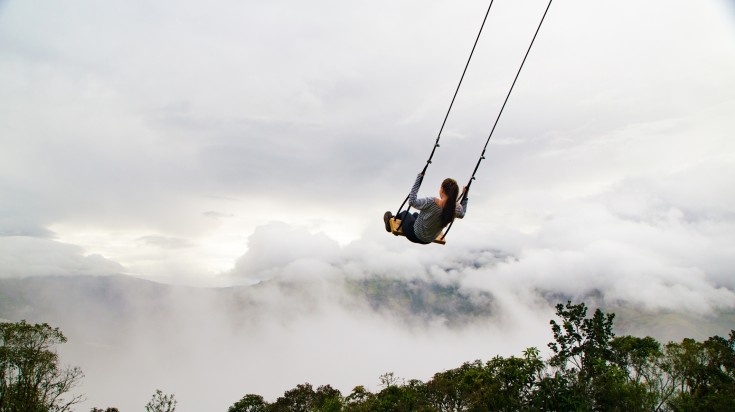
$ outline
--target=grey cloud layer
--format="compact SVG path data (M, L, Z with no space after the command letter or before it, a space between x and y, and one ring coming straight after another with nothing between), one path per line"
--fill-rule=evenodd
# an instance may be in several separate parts
M121 265L98 255L88 255L79 247L50 240L24 236L12 236L8 237L0 237L0 278L26 277L33 276L51 276L84 275L99 276L119 274L126 270Z
M0 234L50 237L53 224L71 222L106 230L140 228L140 238L154 233L160 247L166 239L185 244L231 216L253 213L249 203L265 200L329 211L336 219L345 215L369 223L385 209L397 207L429 151L486 5L479 3L374 2L364 6L329 0L305 8L301 2L273 3L218 1L204 8L196 1L151 5L136 1L103 8L90 2L74 7L62 4L39 6L21 1L5 3L0 11L0 109L0 200ZM578 200L643 181L637 190L666 185L660 210L680 209L685 219L701 222L699 237L716 245L731 236L733 149L731 140L735 57L731 14L722 13L724 2L593 3L580 1L554 5L497 131L473 188L471 222L487 229L536 230ZM426 193L444 176L467 179L545 2L497 5L447 127L445 138L427 178ZM647 220L650 209L624 204L612 196L595 202L613 205L631 219ZM600 225L617 224L615 219L597 219L596 207L580 207L569 222L592 220ZM236 211L215 209L204 200L214 197L241 199ZM561 244L580 235L570 229L555 234ZM261 223L280 218L261 211L253 219ZM725 270L707 267L711 276ZM727 276L720 274L717 282L727 284ZM685 15L688 27L678 26Z

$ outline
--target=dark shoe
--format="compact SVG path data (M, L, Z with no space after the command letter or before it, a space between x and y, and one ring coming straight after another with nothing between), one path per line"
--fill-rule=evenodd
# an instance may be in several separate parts
M393 216L391 212L390 211L386 211L388 212L385 212L384 217L385 228L387 232L391 232L391 229L390 220Z

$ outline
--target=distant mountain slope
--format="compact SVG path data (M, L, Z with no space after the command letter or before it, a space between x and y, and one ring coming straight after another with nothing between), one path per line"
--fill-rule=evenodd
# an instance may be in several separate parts
M127 276L116 276L94 277L88 276L60 277L34 277L18 279L0 279L0 316L10 319L25 319L36 322L51 322L60 321L70 316L76 317L86 314L93 314L108 321L116 321L136 313L154 310L161 298L171 287Z
M389 278L374 277L347 281L347 290L352 294L367 301L372 309L378 311L386 311L403 316L430 320L434 318L443 318L450 322L463 324L474 319L492 316L494 300L489 292L479 292L474 295L469 295L461 290L459 284L441 284L419 279L402 280Z
M321 305L337 305L357 311L368 311L413 324L438 321L453 327L492 317L497 310L495 297L487 292L462 290L458 284L449 284L417 279L406 280L378 277L346 280L325 286L310 283L269 281L257 285L225 288L195 288L162 284L127 276L38 277L19 279L0 279L0 318L13 321L46 322L65 330L82 332L86 336L101 330L111 331L110 324L121 330L141 320L164 322L176 315L193 317L211 307L237 325L273 317L277 312L286 318L303 314ZM662 341L692 337L700 339L735 328L735 312L720 313L707 317L678 313L652 313L621 305L602 309L616 314L616 330L620 334L651 335ZM547 297L549 306L568 300L560 296ZM586 301L591 308L600 298L599 294Z

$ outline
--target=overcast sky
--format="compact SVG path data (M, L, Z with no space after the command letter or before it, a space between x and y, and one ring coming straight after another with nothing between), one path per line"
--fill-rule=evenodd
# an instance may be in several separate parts
M384 210L396 210L426 160L487 7L486 1L210 1L147 2L138 0L112 3L89 1L44 2L0 1L0 276L121 273L188 284L226 284L239 276L254 276L236 268L253 246L299 257L312 251L312 234L337 243L335 255L344 255L348 247L374 251L364 259L379 259L386 250L431 255L439 246L416 246L384 233L381 220ZM735 9L732 1L593 1L555 1L496 131L472 189L468 216L454 227L442 254L455 255L468 248L501 250L520 256L536 256L542 267L572 255L591 262L592 267L617 265L624 256L633 276L652 270L664 278L668 269L696 272L708 286L734 288L732 246L735 240ZM421 192L430 197L446 175L466 183L546 4L530 1L496 1ZM267 233L280 226L273 236L251 236L260 228ZM285 242L290 233L308 233Z
M554 1L472 186L467 217L454 225L446 246L419 246L385 233L381 219L386 209L396 211L426 161L488 5L486 1L385 0L249 1L0 1L0 277L126 274L165 282L198 285L248 284L271 278L314 280L300 297L261 289L262 325L241 331L227 320L235 315L218 303L198 304L185 297L168 307L173 317L159 340L160 325L152 321L149 331L118 331L134 349L107 348L111 357L91 357L89 342L71 339L69 363L82 365L92 406L140 407L156 387L175 392L186 411L228 406L247 391L263 393L271 399L297 383L334 384L347 393L356 384L373 385L379 374L394 369L401 377L427 379L432 373L480 357L516 354L523 348L549 342L548 320L553 312L544 296L599 296L603 304L704 316L735 309L735 5L732 0L564 0ZM493 8L420 194L434 196L442 179L449 175L466 184L546 4L544 0L497 0ZM439 282L458 282L464 295L493 295L495 318L463 328L442 324L407 330L400 320L344 305L340 279L363 276L422 277ZM216 379L199 382L191 371L206 370L211 359ZM164 363L174 357L177 370Z

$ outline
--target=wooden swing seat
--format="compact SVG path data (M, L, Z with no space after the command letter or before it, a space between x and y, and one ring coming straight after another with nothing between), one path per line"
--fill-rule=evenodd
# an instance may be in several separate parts
M396 236L405 236L401 227L400 228L401 220L394 217L392 217L389 222L391 227L391 232ZM442 238L444 233L440 233L433 241L433 243L437 243L442 245L446 245L446 241Z

